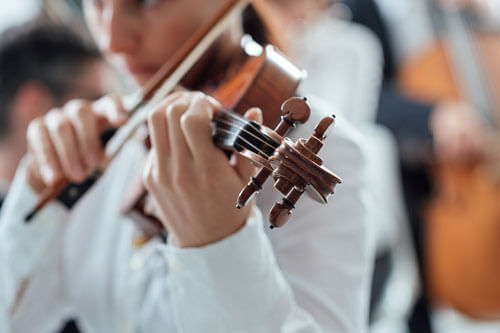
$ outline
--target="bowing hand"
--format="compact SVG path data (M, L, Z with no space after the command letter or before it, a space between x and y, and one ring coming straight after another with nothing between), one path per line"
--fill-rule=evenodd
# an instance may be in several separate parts
M55 186L59 180L66 179L76 183L82 182L101 164L105 157L104 150L101 144L101 133L110 127L118 127L124 124L128 118L128 114L123 107L119 98L114 96L106 96L95 102L80 100L74 100L69 102L61 108L55 108L51 110L44 116L36 118L29 124L27 132L28 168L27 177L30 185L36 192L42 192L46 187Z
M226 154L212 143L212 116L222 108L217 101L199 92L179 92L170 95L160 107L150 114L148 121L152 146L143 176L144 185L153 198L159 218L169 232L172 240L177 247L200 247L220 240L236 232L242 227L249 216L252 204L243 209L236 209L236 197L254 171L252 164L244 158L234 154L229 161ZM261 121L262 116L260 110L252 109L245 116L251 120Z

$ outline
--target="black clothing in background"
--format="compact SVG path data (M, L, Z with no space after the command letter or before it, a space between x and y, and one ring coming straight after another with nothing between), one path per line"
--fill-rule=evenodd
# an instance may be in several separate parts
M399 151L401 155L401 161L405 166L418 167L424 167L429 158L432 154L432 142L433 138L428 125L432 110L431 106L412 100L401 93L392 81L384 82L381 90L378 109L376 118L376 122L382 125L390 130L396 139Z
M394 80L397 74L397 65L390 35L377 5L373 0L343 0L341 1L351 9L353 21L370 29L377 37L382 45L384 60L384 77L376 119L377 123L389 129L396 138L400 154L400 166L403 188L404 198L409 216L411 230L417 257L421 279L424 291L417 301L408 324L412 333L430 333L431 329L428 298L425 293L426 286L424 278L425 274L423 262L423 243L425 232L423 228L421 212L431 193L431 188L426 166L424 161L432 154L432 136L428 128L429 120L433 107L410 99L402 94L394 84Z

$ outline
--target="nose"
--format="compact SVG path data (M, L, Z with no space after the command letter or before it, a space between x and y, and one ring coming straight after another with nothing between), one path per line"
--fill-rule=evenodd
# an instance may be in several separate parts
M103 25L103 31L99 45L103 52L109 54L132 53L138 46L140 38L140 31L136 29L136 25L131 14L119 8L109 6L102 11L102 16L101 21Z

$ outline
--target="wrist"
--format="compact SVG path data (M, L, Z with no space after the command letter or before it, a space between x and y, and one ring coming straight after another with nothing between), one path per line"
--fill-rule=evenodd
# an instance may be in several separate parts
M236 223L229 223L221 225L220 223L215 225L210 223L213 227L209 228L201 228L198 230L185 230L185 232L173 232L169 233L169 243L178 248L199 248L211 245L219 242L234 235L244 227L246 223L246 218Z

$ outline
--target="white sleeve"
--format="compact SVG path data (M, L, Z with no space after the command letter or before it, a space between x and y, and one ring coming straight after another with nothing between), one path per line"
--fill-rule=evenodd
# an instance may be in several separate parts
M138 332L271 332L320 332L319 328L309 314L300 309L293 300L293 293L277 266L271 245L262 228L263 223L260 211L256 208L244 227L236 233L217 243L200 248L182 249L162 244L150 244L136 253L132 258L127 278L128 302L127 316L132 315L135 327Z
M25 166L21 164L4 204L0 218L0 261L3 265L0 265L0 316L8 317L22 281L30 276L45 256L48 247L54 238L63 220L67 213L63 207L55 203L51 203L46 207L28 224L24 223L24 216L35 206L38 197L26 182Z
M298 307L291 289L278 266L269 240L263 231L263 221L259 210L255 209L253 215L239 232L217 243L201 248L181 249L170 246L167 250L167 258L169 266L169 283L174 319L180 332L320 332L319 327L307 312Z

